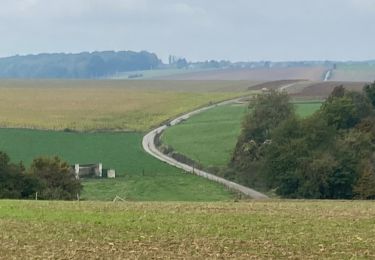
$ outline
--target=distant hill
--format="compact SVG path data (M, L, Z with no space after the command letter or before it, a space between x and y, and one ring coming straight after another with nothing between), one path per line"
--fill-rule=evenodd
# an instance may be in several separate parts
M153 69L161 65L161 60L155 54L144 51L139 52L127 51L113 52L115 51L106 51L104 52L85 52L77 54L67 54L63 53L30 55L22 56L15 56L4 58L0 58L0 78L83 78L81 79L107 77L107 76L122 72Z

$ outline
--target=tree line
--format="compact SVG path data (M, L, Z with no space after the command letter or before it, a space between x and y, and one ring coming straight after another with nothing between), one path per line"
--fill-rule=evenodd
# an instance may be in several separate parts
M161 60L155 54L144 51L139 52L127 51L121 51L117 52L111 51L106 51L102 52L86 52L75 54L55 53L57 54L44 54L21 56L14 56L0 59L0 78L80 78L84 79L95 78L99 78L113 75L120 72L143 70L147 70L156 68L161 64Z
M279 195L286 198L335 199L375 199L375 83L365 86L362 93L350 91L341 86L336 87L319 110L309 117L304 119L298 117L287 93L274 91L256 97L250 105L250 111L244 120L241 134L239 138L228 169L225 174L229 177L249 186L254 186L266 189L272 189Z
M75 175L71 168L68 164L57 157L41 157L34 159L29 168L27 170L22 162L16 163L12 163L8 155L4 152L0 152L0 198L15 199L34 199L36 196L38 199L53 200L72 200L77 198L77 194L81 194L82 186L79 179L76 179Z

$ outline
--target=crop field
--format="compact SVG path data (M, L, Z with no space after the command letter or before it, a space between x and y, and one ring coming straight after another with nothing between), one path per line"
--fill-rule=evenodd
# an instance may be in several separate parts
M317 66L318 67L306 67L284 68L267 68L245 69L225 69L208 71L188 73L176 75L161 77L161 79L176 80L240 80L263 81L288 80L305 80L318 81L322 80L327 69L326 68Z
M4 259L20 258L25 259L133 259L206 258L267 259L371 259L375 257L375 230L375 203L366 201L263 201L232 203L128 203L21 201L0 201L0 256Z
M84 189L81 199L90 200L113 200L117 195L127 200L156 201L214 201L231 199L234 195L219 185L196 176L184 173L178 169L158 161L144 152L141 147L142 134L138 133L71 133L48 131L13 129L0 129L0 150L7 152L14 163L22 160L27 166L36 157L42 155L58 155L72 164L77 163L97 163L102 162L104 168L112 168L116 170L117 178L112 180L106 179L92 179L83 181Z
M337 65L337 69L333 71L332 75L331 80L336 81L358 81L371 82L375 80L375 65L361 64L347 64L343 65Z
M192 117L192 118L180 124L167 129L162 136L162 141L172 147L177 151L183 154L206 167L210 167L214 166L221 167L226 165L229 161L239 135L241 130L241 123L245 114L248 110L245 105L229 105L212 109ZM321 101L311 101L307 102L295 102L297 113L304 118L319 109L321 105Z
M0 127L15 128L24 128L62 130L67 128L81 131L100 130L113 130L144 131L182 113L212 102L223 100L250 93L247 89L252 83L248 82L226 83L215 85L202 82L176 84L172 82L157 82L139 81L135 82L127 81L97 81L91 86L91 81L0 81Z

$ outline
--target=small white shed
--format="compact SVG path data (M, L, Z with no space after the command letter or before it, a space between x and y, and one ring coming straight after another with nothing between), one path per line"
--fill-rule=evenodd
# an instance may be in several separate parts
M115 178L116 176L115 170L113 169L109 169L107 173L107 178Z

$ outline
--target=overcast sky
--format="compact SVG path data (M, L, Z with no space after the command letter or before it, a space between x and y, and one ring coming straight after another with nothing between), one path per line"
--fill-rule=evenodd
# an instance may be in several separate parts
M266 60L315 60L319 59L344 60L354 60L375 59L375 0L0 0L0 56L48 52L74 52L101 50L147 50L155 53L165 60L169 54L186 57L190 60L229 59L233 61Z

